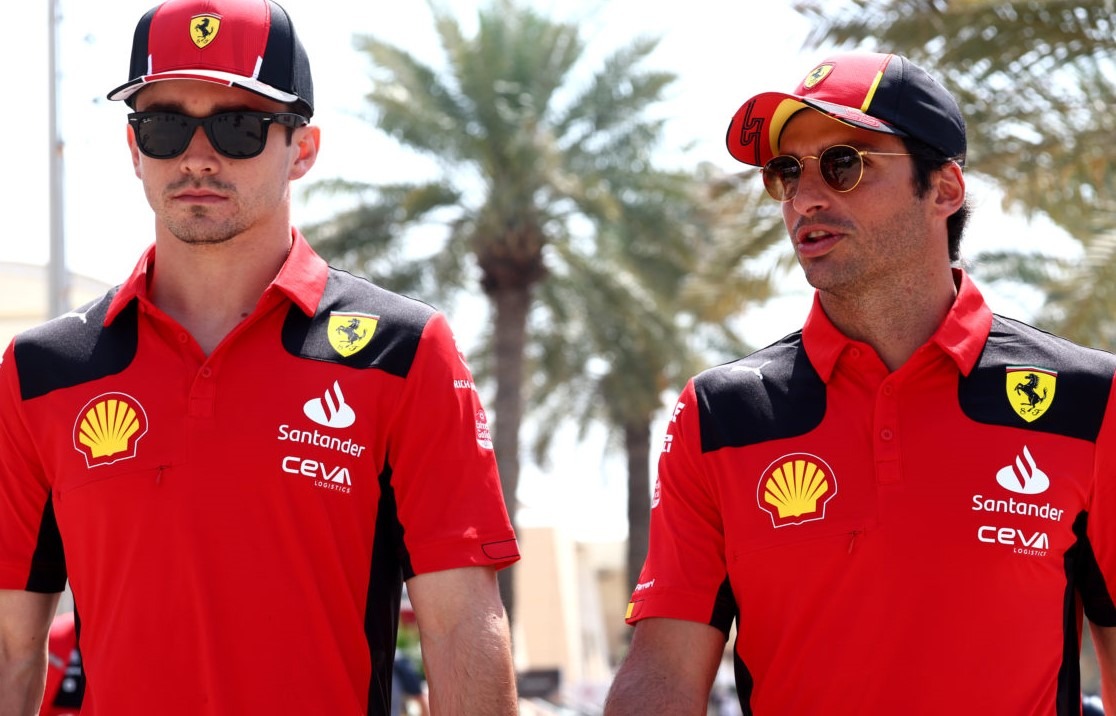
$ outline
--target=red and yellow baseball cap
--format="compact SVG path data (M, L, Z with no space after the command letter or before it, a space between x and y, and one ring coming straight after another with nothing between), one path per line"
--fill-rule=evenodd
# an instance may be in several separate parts
M287 12L273 0L169 0L145 13L136 27L132 48L129 81L108 93L109 100L125 100L134 107L134 95L149 83L174 79L198 80L239 87L281 102L294 104L299 111L309 117L313 112L313 86L308 58Z
M732 119L727 134L727 148L735 160L760 167L779 153L779 141L784 125L794 113L810 107L849 125L915 139L963 164L967 148L965 123L956 100L937 80L907 58L893 54L851 52L831 56L812 69L792 93L766 92L752 97L739 108Z

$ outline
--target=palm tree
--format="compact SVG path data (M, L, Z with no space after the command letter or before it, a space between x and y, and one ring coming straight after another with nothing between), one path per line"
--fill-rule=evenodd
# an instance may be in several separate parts
M322 253L373 269L394 265L402 269L399 286L425 287L445 296L476 281L481 285L491 310L495 384L493 437L505 496L514 522L519 470L519 436L523 410L524 363L530 316L538 288L553 274L578 269L563 264L562 247L595 240L594 225L619 217L623 200L659 175L648 155L661 134L661 122L646 116L674 77L668 73L642 70L640 65L656 47L656 40L639 39L611 54L583 87L574 87L574 71L585 49L575 24L552 21L512 0L494 0L479 12L476 34L467 38L458 22L433 0L428 0L448 69L441 74L403 49L366 36L357 44L373 61L374 88L368 97L380 128L409 148L438 159L442 175L426 183L359 188L365 202L318 231ZM437 225L445 230L420 260L404 255L398 246L410 226ZM509 569L501 573L501 590L510 614L515 606Z
M577 245L561 247L564 265L575 269L566 274L554 275L541 287L531 350L529 402L540 427L535 444L536 461L543 462L558 427L572 418L584 434L590 424L604 424L626 457L629 531L627 562L628 587L634 589L647 549L649 532L651 435L653 421L688 378L706 366L746 353L746 343L738 337L731 320L748 306L772 296L776 272L753 261L786 238L776 203L764 199L751 170L739 175L724 175L709 165L701 165L695 177L679 177L639 193L639 202L624 204L621 219L604 226L590 254L579 254Z
M990 178L1004 191L1006 203L1030 215L1045 214L1084 245L1086 260L1070 267L1046 257L980 257L1000 277L1022 267L1050 296L1040 322L1074 339L1110 347L1116 346L1116 175L1110 167L1116 166L1116 118L1110 110L1116 100L1116 75L1114 71L1116 10L1112 3L1083 0L854 0L838 6L828 0L800 0L794 7L813 22L814 28L807 42L874 46L905 54L937 73L956 94L968 122L969 168Z

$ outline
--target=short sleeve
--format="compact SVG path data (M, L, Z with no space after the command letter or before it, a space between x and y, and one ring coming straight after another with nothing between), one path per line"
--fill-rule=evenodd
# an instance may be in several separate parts
M50 593L62 591L65 585L66 573L60 538L54 515L50 486L39 459L33 436L25 424L12 341L0 362L0 588Z
M404 542L415 574L472 566L505 567L520 558L503 497L486 413L482 406L469 369L457 347L445 317L438 312L426 324L390 430L388 458Z
M724 532L716 492L702 466L699 409L692 380L681 395L666 429L652 501L648 555L628 609L627 620L630 624L649 617L663 617L699 622L727 629L723 621L728 583L725 563Z

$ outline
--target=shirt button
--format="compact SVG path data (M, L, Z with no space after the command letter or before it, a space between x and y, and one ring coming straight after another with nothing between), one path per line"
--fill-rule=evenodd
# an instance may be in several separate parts
M893 437L893 434L891 430L886 428L880 431L880 438L886 441L890 441Z
M849 352L851 357L855 359L860 358L861 354L861 349L854 347Z
M184 332L180 332L177 337L179 343L184 344L188 342L189 338L188 334Z
M890 396L894 395L895 390L892 385L888 384L883 387L883 392L885 396Z
M212 371L210 367L206 366L201 369L200 374L202 378L208 378L212 376Z

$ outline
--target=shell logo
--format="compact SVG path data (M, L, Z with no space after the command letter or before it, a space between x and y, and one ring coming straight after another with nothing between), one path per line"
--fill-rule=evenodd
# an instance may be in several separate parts
M773 526L777 528L824 519L826 505L837 493L837 484L832 469L819 457L805 453L796 453L781 457L770 464L761 477L757 497L760 508L771 515Z
M121 393L106 393L92 399L79 411L74 428L74 448L85 456L88 468L96 467L135 457L138 443L148 430L148 419L142 406L134 397Z

